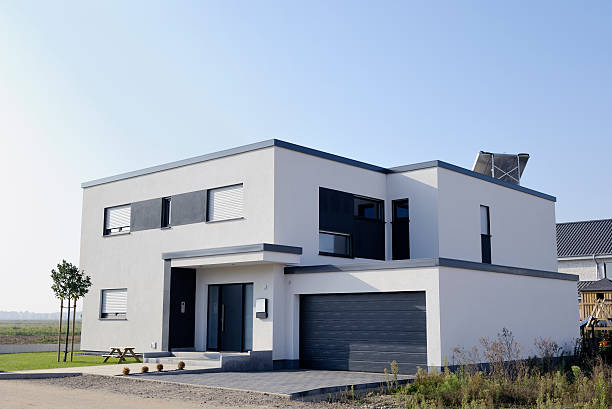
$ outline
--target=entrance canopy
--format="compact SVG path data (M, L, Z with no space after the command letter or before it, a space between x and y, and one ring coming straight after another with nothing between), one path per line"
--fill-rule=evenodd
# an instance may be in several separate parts
M202 268L218 266L246 265L247 264L299 264L302 252L302 247L297 247L265 243L258 243L258 244L191 250L170 252L162 253L162 259L171 261L171 267L181 267Z

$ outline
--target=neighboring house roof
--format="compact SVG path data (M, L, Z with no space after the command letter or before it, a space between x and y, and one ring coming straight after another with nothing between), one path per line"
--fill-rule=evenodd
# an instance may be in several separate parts
M581 288L580 291L612 291L612 280L605 278L602 279L598 281L590 282L586 285Z
M588 281L584 280L586 281L578 281L577 285L578 291L582 291L583 289L591 284L597 282L595 281Z
M562 223L557 223L556 228L558 257L571 257L612 254L612 219L584 221Z

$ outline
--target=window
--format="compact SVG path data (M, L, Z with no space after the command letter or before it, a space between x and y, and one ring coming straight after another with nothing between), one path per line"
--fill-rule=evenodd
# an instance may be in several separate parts
M166 197L162 199L161 224L161 228L170 227L171 204L171 197Z
M130 231L131 204L106 208L104 215L104 235L111 235Z
M375 220L383 221L383 210L382 201L371 199L355 196L354 199L354 214L356 217Z
M604 293L596 293L596 299L599 300L603 300L604 298Z
M490 222L489 207L481 205L480 208L481 232L481 243L482 263L491 264L491 243L490 226Z
M243 217L243 185L241 184L208 190L208 198L207 221L215 221L236 219Z
M127 309L127 289L106 289L101 291L101 307L100 318L105 319L126 319Z
M392 260L399 260L410 259L410 238L409 203L408 199L392 200Z
M324 255L346 257L351 257L351 239L350 235L330 232L319 232L319 254Z
M392 202L393 206L393 221L405 220L409 219L409 203L408 199L402 199L400 200L395 200Z

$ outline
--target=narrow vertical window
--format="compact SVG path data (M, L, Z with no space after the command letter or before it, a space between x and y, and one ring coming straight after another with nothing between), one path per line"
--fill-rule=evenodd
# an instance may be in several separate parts
M410 259L410 233L409 200L407 199L392 200L392 256L393 260L397 260Z
M161 223L161 228L170 227L171 205L171 197L164 197L166 198L162 198L162 202Z
M491 243L490 224L490 220L489 207L481 205L480 208L481 230L481 243L482 263L491 264Z

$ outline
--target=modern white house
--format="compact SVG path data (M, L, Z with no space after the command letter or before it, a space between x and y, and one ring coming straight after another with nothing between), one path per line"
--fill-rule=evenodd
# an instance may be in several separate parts
M555 228L555 197L441 161L431 161L388 169L278 140L271 140L83 183L83 205L80 267L92 277L93 285L83 304L82 350L105 351L114 346L131 346L150 356L162 356L178 350L240 352L259 368L304 368L380 371L395 359L403 372L413 372L417 366L439 368L452 357L454 347L472 348L483 337L495 337L505 326L529 351L535 337L548 337L564 345L578 337L576 287L577 276L558 273Z

